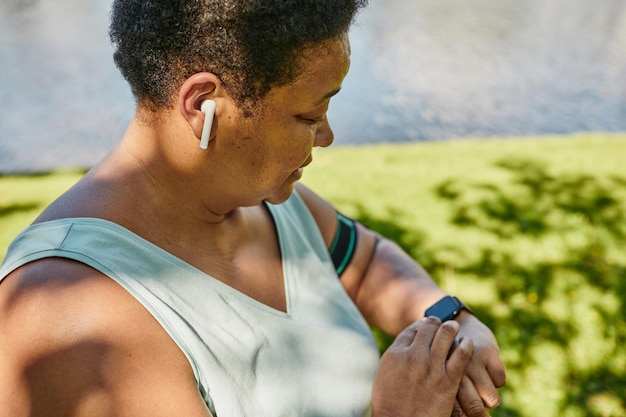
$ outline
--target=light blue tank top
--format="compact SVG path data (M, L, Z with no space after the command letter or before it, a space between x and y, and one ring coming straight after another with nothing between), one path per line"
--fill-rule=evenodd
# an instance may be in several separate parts
M199 390L212 413L218 417L266 416L271 417L288 416L339 417L368 415L373 377L378 367L379 353L368 326L339 281L317 225L300 197L294 192L288 201L280 205L268 205L276 226L282 257L287 313L276 310L241 293L115 223L93 218L64 219L33 225L20 234L10 246L0 269L0 280L17 268L31 261L48 257L64 257L87 264L118 282L154 316L187 357L195 375Z

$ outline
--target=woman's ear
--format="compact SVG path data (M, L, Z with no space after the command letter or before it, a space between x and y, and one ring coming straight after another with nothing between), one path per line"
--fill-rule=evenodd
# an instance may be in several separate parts
M223 90L221 81L216 75L206 72L202 72L193 75L186 79L179 91L178 104L180 113L187 122L197 139L201 140L201 146L207 146L211 137L215 136L215 132L217 128L217 121L218 103L223 95ZM205 103L208 99L210 102Z

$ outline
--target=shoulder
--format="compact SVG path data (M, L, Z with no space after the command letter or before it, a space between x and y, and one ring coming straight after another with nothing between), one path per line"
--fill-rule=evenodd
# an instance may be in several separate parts
M352 298L355 299L373 256L380 236L360 223L356 221L356 243L353 255L347 267L341 275L341 279L342 283ZM336 209L328 202L303 185L299 183L296 186L296 190L309 209L318 225L328 247L330 247L335 237L337 230L338 219Z
M193 374L183 354L151 315L128 293L111 279L83 264L58 258L49 258L28 264L11 273L0 285L0 369L5 387L0 387L0 410L10 407L12 416L81 416L174 415L179 413L180 400L167 402L175 394L195 405L195 411L188 415L208 416L208 411L204 408L196 387Z
M321 232L327 247L329 247L334 237L337 226L337 216L335 208L327 201L302 184L297 182L296 187L296 191L311 213Z

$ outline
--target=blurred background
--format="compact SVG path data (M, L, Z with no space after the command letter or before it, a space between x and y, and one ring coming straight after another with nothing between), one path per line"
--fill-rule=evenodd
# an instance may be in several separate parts
M622 0L473 0L372 0L352 31L353 63L342 93L332 101L329 117L336 133L336 145L435 140L464 137L512 136L593 131L626 131L626 84L620 80L626 68L626 3ZM118 141L132 115L135 106L126 85L114 66L107 33L109 0L1 0L0 13L0 172L26 172L73 166L89 166L97 161Z
M303 181L346 213L394 240L423 265L443 288L461 297L496 334L508 372L501 406L492 412L493 417L626 417L626 108L626 0L372 0L352 31L352 66L341 93L332 100L328 116L335 131L335 146L315 152L315 163L307 167ZM11 240L52 200L74 183L118 141L134 113L134 103L124 80L116 72L107 33L109 0L0 0L0 260ZM388 335L376 332L381 351L392 341Z

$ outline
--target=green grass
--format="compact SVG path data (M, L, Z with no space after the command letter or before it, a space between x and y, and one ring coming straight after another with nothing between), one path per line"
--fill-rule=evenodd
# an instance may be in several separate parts
M583 134L564 137L452 141L322 149L315 151L313 164L306 169L303 181L344 211L397 241L404 249L427 268L443 288L462 297L496 333L508 371L507 386L501 390L503 403L492 416L604 417L626 415L626 253L626 135ZM0 177L0 257L11 238L31 221L45 204L81 177L79 173L59 173L46 176L24 177ZM390 339L380 336L382 347Z
M27 175L0 175L0 260L4 257L7 248L13 238L23 229L29 225L48 204L80 179L85 171L74 170L51 173L38 173Z

